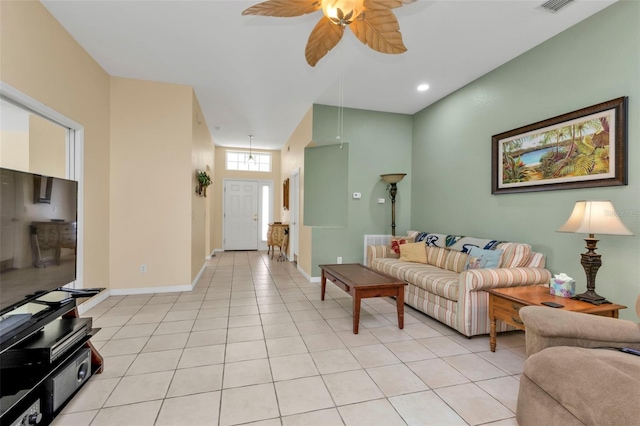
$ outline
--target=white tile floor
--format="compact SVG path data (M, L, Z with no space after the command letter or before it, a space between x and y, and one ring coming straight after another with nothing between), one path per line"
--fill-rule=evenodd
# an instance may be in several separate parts
M94 326L103 328L92 340L105 359L105 373L94 376L57 418L53 425L238 425L442 425L489 424L514 425L519 379L524 363L524 336L522 332L502 333L498 338L498 350L491 354L487 335L470 339L406 306L404 330L398 330L394 302L387 299L364 299L359 335L352 334L351 297L330 283L326 300L321 302L319 285L308 281L290 264L269 259L264 252L226 252L211 260L193 292L110 297L84 315L94 317Z

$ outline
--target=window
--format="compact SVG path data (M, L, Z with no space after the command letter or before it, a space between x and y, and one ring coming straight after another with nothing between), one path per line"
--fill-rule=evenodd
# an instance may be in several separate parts
M252 153L253 160L249 161L249 152L226 151L226 169L229 170L248 171L267 172L271 172L271 154L265 153Z
M270 220L270 189L269 185L262 185L262 192L261 223L261 240L265 243L267 240L267 235L268 227Z

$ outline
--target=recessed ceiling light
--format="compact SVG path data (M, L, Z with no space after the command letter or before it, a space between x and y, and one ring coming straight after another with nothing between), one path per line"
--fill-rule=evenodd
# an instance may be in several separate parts
M429 89L429 85L427 84L420 84L417 88L418 91L425 91Z

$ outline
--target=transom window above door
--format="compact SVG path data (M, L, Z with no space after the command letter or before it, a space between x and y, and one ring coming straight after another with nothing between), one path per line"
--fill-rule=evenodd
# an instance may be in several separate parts
M271 172L272 167L271 164L271 154L267 153L259 153L253 152L253 153L238 151L226 151L226 170L250 171L265 172Z

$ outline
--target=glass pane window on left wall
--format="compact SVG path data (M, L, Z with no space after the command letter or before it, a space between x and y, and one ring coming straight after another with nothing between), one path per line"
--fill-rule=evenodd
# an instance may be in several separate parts
M269 220L270 188L267 184L262 186L261 213L261 240L266 243L267 239L267 235L268 227L270 220Z

